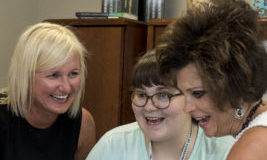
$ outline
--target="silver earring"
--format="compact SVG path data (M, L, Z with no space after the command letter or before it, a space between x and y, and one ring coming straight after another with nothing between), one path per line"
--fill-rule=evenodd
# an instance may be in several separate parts
M240 107L238 107L235 111L235 118L240 120L241 119L243 118L244 114L244 109Z

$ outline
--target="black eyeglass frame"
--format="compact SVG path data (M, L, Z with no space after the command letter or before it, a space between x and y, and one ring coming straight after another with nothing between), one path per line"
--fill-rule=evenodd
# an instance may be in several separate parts
M154 94L150 96L146 94L145 93L146 97L146 100L144 104L144 105L141 106L134 103L133 98L133 94L136 92L134 91L130 91L131 95L131 100L133 104L137 107L141 108L145 107L149 99L151 99L151 101L154 107L158 108L159 109L164 109L168 108L172 98L178 96L183 95L183 93L181 92L176 94L170 95L172 94L167 94L168 98L168 105L165 106L167 107L159 107L156 105L155 104L153 100L153 97L156 95L162 94L161 92L157 93Z

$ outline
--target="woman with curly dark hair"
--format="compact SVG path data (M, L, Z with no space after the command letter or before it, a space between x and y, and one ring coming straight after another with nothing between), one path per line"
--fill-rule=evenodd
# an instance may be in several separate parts
M236 139L234 144L228 156L228 159L266 159L267 153L265 149L267 146L267 109L266 102L262 102L262 97L266 91L267 85L267 55L261 42L258 38L257 13L246 3L242 1L228 0L224 1L216 0L209 4L205 3L188 11L186 15L170 25L163 35L157 48L157 54L161 76L170 78L174 77L177 86L182 92L185 97L184 111L197 120L207 136L214 137L218 137L226 135L233 135Z

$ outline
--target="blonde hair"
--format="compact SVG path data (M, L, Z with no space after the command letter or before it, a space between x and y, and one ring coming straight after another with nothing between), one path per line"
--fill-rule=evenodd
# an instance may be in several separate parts
M85 58L87 52L84 47L79 41L77 37L66 27L61 26L56 24L46 23L38 23L28 28L20 37L16 46L11 62L8 75L8 85L7 89L8 93L7 101L9 105L11 110L15 115L19 116L23 116L24 112L29 110L31 105L33 89L35 74L36 72L48 70L66 63L73 54L78 54L80 59L81 75L81 86L79 92L77 96L74 100L68 111L70 117L75 117L79 111L81 98L82 98L84 93L86 73Z

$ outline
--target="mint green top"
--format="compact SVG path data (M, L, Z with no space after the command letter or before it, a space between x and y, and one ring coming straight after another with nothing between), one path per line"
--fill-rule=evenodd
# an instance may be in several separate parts
M146 149L145 141L145 137L142 131L138 126L137 122L132 123L117 127L107 132L97 143L91 151L86 159L87 160L149 160L148 155ZM190 160L222 160L226 158L228 152L234 141L233 137L229 136L217 138L212 138L206 137L201 128L199 126L197 138L192 152L190 156Z

